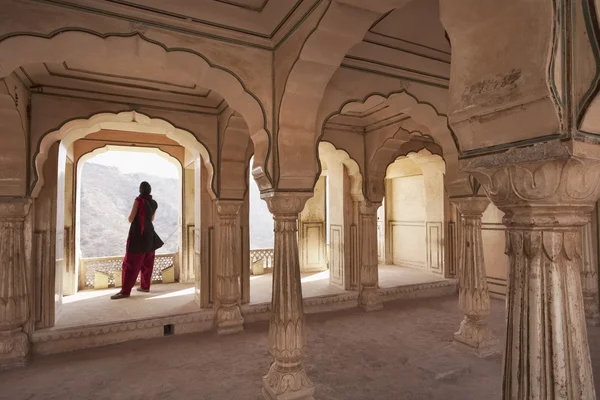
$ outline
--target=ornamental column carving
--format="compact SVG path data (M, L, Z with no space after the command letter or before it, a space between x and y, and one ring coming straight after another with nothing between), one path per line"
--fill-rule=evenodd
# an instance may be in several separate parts
M362 201L360 205L360 218L361 228L360 232L361 250L360 281L359 304L367 311L373 311L383 309L383 302L378 290L378 259L377 226L377 209L381 206L381 202Z
M506 250L510 263L507 298L507 327L503 385L503 400L553 399L585 400L596 399L588 344L581 281L582 255L582 227L586 225L599 194L600 163L598 159L580 158L571 154L576 150L563 143L549 143L464 161L463 169L472 174L481 182L488 196L499 209L505 212L504 223L507 229ZM585 149L586 156L597 150Z
M490 299L488 289L481 228L483 214L490 202L487 197L474 197L467 197L450 199L457 207L461 215L461 223L462 231L460 249L460 260L458 269L459 291L459 306L465 315L458 332L454 335L455 341L474 351L479 357L485 357L497 353L498 340L492 334L487 321L490 311Z
M591 221L588 221L582 230L583 244L583 264L581 272L582 287L583 293L584 306L586 317L592 324L596 326L600 325L600 316L598 292L598 262L596 253L593 242L592 225Z
M241 313L240 304L241 300L240 283L240 268L239 264L241 260L237 237L239 229L237 221L238 214L243 201L231 200L217 200L216 207L220 220L219 239L219 255L216 274L216 323L218 334L230 334L243 331L244 320Z
M305 320L304 316L297 234L298 226L298 215L303 210L306 200L312 195L309 193L269 193L261 197L266 201L274 219L274 248L272 304L269 332L269 340L270 352L274 359L269 371L263 378L263 395L266 400L313 400L314 386L307 376L301 360L301 356L306 342Z
M30 208L30 199L22 198L0 198L0 369L9 368L25 365L29 352L30 345L28 337L23 330L23 324L29 319L29 310L25 256L25 220Z

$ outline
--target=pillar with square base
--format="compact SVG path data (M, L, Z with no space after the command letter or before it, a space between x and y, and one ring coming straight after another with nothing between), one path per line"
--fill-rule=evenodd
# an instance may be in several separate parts
M0 370L25 365L28 358L30 347L28 336L23 330L23 326L29 318L29 304L27 284L25 245L25 220L30 208L30 199L24 198L0 198Z
M275 221L274 228L273 292L269 331L269 340L270 352L274 359L267 375L263 377L263 397L269 400L314 400L314 386L307 376L301 358L306 342L305 317L304 317L297 235L298 217L311 193L296 193L290 192L282 193L272 192L262 196L266 201Z
M458 270L459 290L459 306L465 315L458 332L454 334L455 342L461 347L473 352L480 357L487 357L498 353L498 339L493 336L487 320L490 312L490 301L483 250L483 245L481 227L483 213L491 202L484 196L470 196L450 199L456 205L461 215L461 223L462 231L460 249L460 262Z
M504 221L507 231L506 250L510 263L507 297L507 325L503 380L503 400L552 399L584 400L596 398L588 342L581 281L582 255L582 229L587 223L600 193L600 148L592 145L554 141L526 148L512 149L502 154L482 156L464 161L463 168L477 178L494 204L505 213Z
M362 201L360 205L360 214L361 228L360 232L361 250L360 281L359 305L367 311L375 311L383 308L383 302L378 289L378 247L377 240L377 209L381 206L381 202Z
M217 299L215 319L218 333L221 335L242 332L244 321L240 310L241 294L240 284L241 258L237 238L239 228L237 216L243 202L235 200L217 200L216 207L220 219L219 250L219 256L217 266L216 299Z

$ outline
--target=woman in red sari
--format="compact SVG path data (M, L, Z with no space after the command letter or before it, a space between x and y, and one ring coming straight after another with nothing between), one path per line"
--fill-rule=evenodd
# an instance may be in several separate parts
M137 290L143 292L149 292L154 264L155 250L161 247L164 244L155 232L153 222L158 205L156 201L152 199L151 192L151 187L149 183L144 181L140 184L139 191L140 195L135 199L128 219L131 224L127 241L126 252L122 268L122 288L120 292L112 296L111 299L119 299L129 297L138 275L141 271L141 285Z

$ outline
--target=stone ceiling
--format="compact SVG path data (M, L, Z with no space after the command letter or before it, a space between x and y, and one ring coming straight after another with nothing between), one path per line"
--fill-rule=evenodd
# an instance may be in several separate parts
M186 32L270 50L275 48L313 12L321 0L71 0L34 0L56 7L74 8L87 13L107 15L169 30ZM169 109L217 114L227 106L219 94L197 86L185 78L144 66L143 71L138 67L112 65L104 60L89 60L57 64L26 65L16 71L20 79L33 91L79 97L85 92L87 97L126 104L134 104L165 107ZM389 12L376 21L362 41L351 49L341 64L341 68L348 68L371 74L415 80L444 88L448 87L450 68L450 47L439 19L438 0L414 0L401 9ZM330 123L357 126L359 130L367 131L378 128L378 121L388 122L403 118L402 114L394 114L384 108L377 109L375 104L373 109L346 112L332 119Z

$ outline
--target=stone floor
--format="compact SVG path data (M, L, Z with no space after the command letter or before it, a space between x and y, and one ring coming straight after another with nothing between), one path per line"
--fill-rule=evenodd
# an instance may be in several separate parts
M150 293L143 293L133 290L130 298L117 301L110 300L110 295L116 293L119 289L93 290L81 291L74 295L64 297L62 310L57 322L55 329L102 323L126 321L134 319L153 318L197 311L198 307L194 301L194 289L193 284L173 284L154 284ZM405 285L434 282L443 279L438 275L429 274L413 268L383 265L379 267L380 287L384 288ZM303 274L302 280L303 298L345 293L344 289L329 284L329 270L315 274ZM251 277L250 288L250 294L251 304L267 303L271 301L272 284L272 274Z
M357 309L307 316L309 346L306 353L305 363L310 377L316 385L316 399L321 400L427 400L500 399L501 358L481 359L459 351L451 345L452 335L462 318L455 296L440 298L386 302L384 311L365 313ZM88 350L34 358L29 367L0 373L0 400L91 399L134 399L157 400L182 399L215 400L259 399L261 376L267 371L270 359L267 349L267 323L248 324L244 334L220 338L213 332L144 340ZM589 327L589 333L597 387L600 387L600 327ZM504 319L504 302L492 300L491 326L503 342Z

